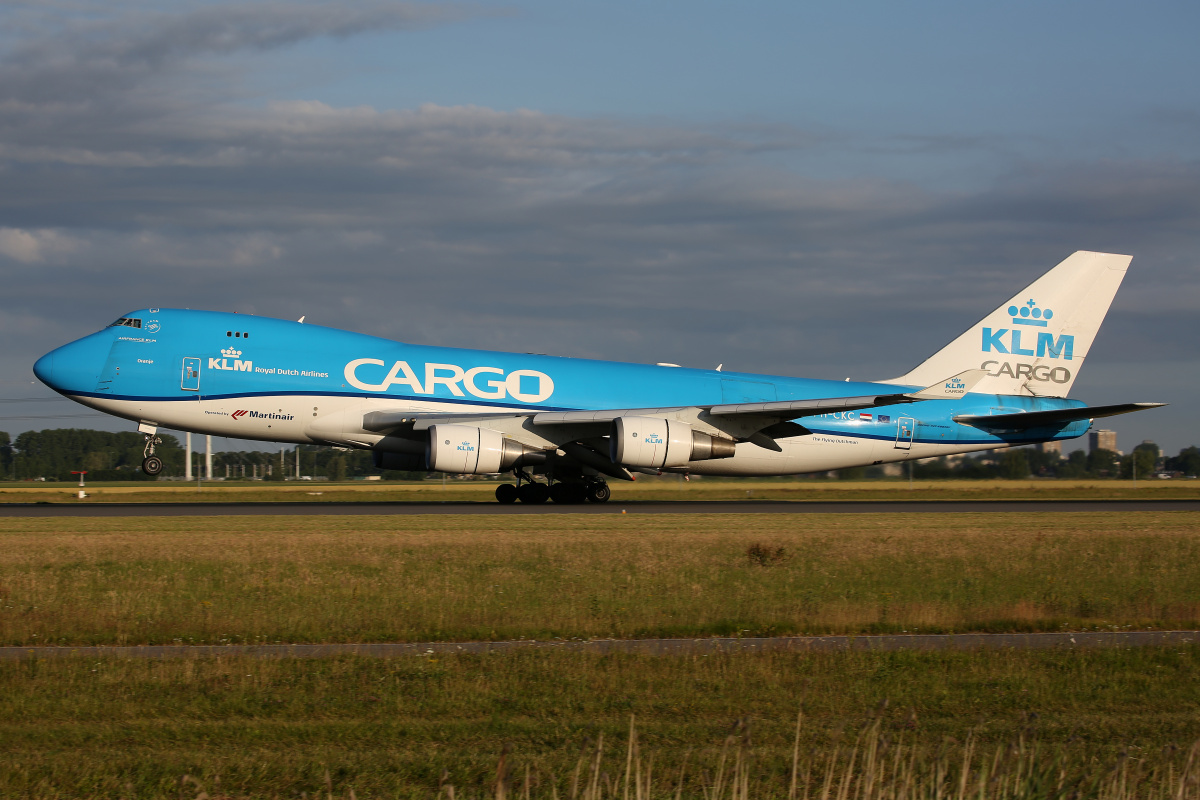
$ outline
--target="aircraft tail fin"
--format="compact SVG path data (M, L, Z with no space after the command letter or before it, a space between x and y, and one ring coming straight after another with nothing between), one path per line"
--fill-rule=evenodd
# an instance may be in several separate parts
M1077 251L910 372L886 383L928 386L945 376L971 369L986 369L987 375L976 384L973 391L992 394L1065 397L1073 383L1131 261L1130 256L1083 251Z

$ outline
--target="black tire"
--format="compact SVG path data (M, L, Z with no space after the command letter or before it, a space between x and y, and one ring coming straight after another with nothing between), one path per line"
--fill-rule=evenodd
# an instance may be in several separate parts
M158 456L148 456L143 460L142 467L145 474L152 476L158 476L163 470L163 462Z
M504 483L497 486L495 493L496 500L502 504L512 504L516 502L518 498L518 488L513 484Z
M605 483L595 483L588 487L587 492L587 500L594 503L603 503L608 501L611 497L611 488Z
M543 504L549 499L550 495L549 487L540 483L532 482L520 486L518 497L521 502L531 504Z

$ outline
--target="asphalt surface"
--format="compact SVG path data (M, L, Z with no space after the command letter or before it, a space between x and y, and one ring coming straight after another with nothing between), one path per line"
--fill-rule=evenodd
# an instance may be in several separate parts
M0 503L0 517L97 517L311 515L315 516L374 515L482 514L488 515L587 514L715 514L908 513L969 513L1032 512L1041 513L1127 511L1200 511L1200 500L1100 500L960 501L956 500L876 501L865 500L835 501L613 501L603 504L560 505L552 503L541 505L503 505L493 502L354 502L170 503Z
M0 647L0 660L25 660L65 657L181 658L235 656L314 658L354 655L377 657L407 657L454 653L485 654L537 649L599 654L636 653L651 655L687 655L732 652L805 652L1012 649L1055 649L1157 646L1200 642L1200 630L1178 631L1088 632L1075 633L900 635L743 638L600 640L572 641L530 641L333 644L220 645L98 646L62 647Z

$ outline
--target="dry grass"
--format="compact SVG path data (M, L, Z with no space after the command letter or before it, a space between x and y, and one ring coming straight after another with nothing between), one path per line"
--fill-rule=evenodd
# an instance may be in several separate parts
M257 517L122 519L0 519L0 643L96 644L375 641L744 635L845 632L1028 631L1068 628L1196 627L1200 617L1200 514L1189 512L1132 512L1120 514L543 516L535 517Z
M1200 480L1087 481L1047 480L1003 481L921 481L885 480L860 482L781 479L752 479L734 480L699 478L686 482L676 476L642 477L635 483L613 482L613 503L668 500L910 500L1031 499L1200 499ZM134 502L492 502L496 482L451 480L445 482L431 481L412 483L370 482L228 482L205 483L198 489L195 483L170 482L109 484L88 484L85 503ZM76 502L77 484L43 484L19 483L0 485L0 502Z

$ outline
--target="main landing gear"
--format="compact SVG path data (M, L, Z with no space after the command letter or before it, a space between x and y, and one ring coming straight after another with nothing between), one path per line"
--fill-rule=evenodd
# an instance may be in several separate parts
M585 502L604 503L611 498L611 490L605 482L598 480L566 481L551 483L538 483L522 470L516 473L518 484L502 484L498 486L495 493L497 501L503 504L511 504L518 501L529 504L544 504L548 499L558 504L580 504Z
M154 454L156 445L162 442L161 438L151 434L146 434L146 444L144 450L144 459L142 463L142 469L146 475L157 476L163 471L163 463L161 459Z

